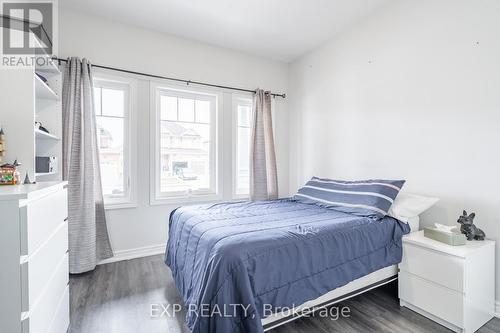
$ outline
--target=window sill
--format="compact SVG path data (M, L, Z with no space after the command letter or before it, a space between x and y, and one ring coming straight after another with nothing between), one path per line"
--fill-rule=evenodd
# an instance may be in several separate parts
M233 194L232 199L235 200L243 200L247 201L250 200L249 194Z
M110 203L104 204L104 208L106 211L111 210L124 209L137 208L137 203L133 202L125 202L121 203Z
M198 195L185 196L181 196L175 197L176 196L168 197L152 197L150 201L150 206L163 205L178 205L176 206L185 205L191 205L201 203L214 202L222 200L222 196L219 194L208 194L204 195L200 194Z

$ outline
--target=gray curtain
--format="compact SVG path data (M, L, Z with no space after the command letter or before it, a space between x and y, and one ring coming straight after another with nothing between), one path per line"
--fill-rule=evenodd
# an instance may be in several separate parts
M107 229L101 184L94 103L93 83L91 66L86 59L69 58L64 71L62 95L63 135L63 179L68 181L68 199L69 255L69 267L70 273L81 273L93 270L99 261L113 256Z
M269 200L278 198L278 187L276 161L274 143L271 108L271 98L270 94L258 88L254 97L254 111L253 116L250 155L250 198L252 201L259 200Z

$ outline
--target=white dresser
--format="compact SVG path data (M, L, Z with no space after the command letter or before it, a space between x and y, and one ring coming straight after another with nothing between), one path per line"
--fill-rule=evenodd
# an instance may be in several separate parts
M17 333L66 333L69 323L69 293L68 254L67 191L64 182L41 182L33 185L5 186L0 187L0 300L0 332Z
M413 310L457 332L474 332L487 322L493 318L495 306L495 242L490 240L480 241L467 241L467 245L459 246L451 246L424 237L422 231L407 235L403 239L403 259L399 267L399 292L400 304Z

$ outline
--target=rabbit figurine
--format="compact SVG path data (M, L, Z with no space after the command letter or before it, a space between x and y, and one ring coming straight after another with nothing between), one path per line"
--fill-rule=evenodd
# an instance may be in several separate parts
M464 209L463 214L457 221L461 225L460 230L462 234L466 235L468 241L475 239L476 240L484 240L485 238L485 234L482 230L478 228L473 224L473 220L475 216L475 213L471 213L469 216L465 210Z

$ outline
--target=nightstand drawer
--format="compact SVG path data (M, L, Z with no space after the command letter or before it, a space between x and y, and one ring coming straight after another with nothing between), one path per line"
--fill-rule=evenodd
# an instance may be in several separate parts
M410 273L459 292L464 292L464 260L458 257L453 256L424 248L419 246L407 243L403 243L403 259L399 266L400 270Z
M400 299L456 326L460 327L464 327L463 313L464 295L460 293L438 285L408 273L404 272L399 272L399 295Z

